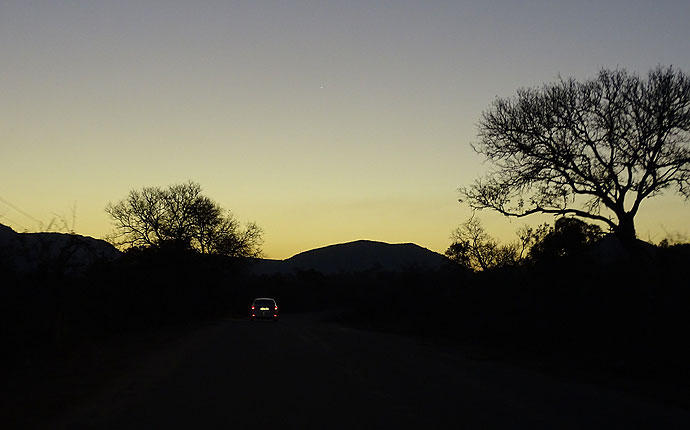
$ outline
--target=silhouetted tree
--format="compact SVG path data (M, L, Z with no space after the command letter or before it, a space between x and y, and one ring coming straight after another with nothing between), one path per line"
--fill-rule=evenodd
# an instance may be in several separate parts
M573 256L581 252L603 237L604 233L598 225L590 224L576 218L570 217L561 217L555 221L554 226L542 237L533 245L530 251L530 258L537 261L541 261L559 257Z
M520 260L522 253L521 244L515 243L501 245L487 233L478 218L473 217L453 231L451 238L453 242L445 253L449 258L462 266L474 271L487 270L492 268L510 266L515 264Z
M194 250L203 253L233 256L257 256L261 255L262 231L255 223L249 223L243 228L230 212L222 209L216 202L201 194L201 186L193 181L164 189L157 187L145 187L140 190L132 190L126 198L114 204L109 203L105 209L114 222L115 230L110 239L112 243L124 249L134 248L171 247Z
M605 223L625 241L636 238L634 219L643 200L673 188L686 198L690 197L690 76L671 67L657 67L644 79L620 69L600 71L595 79L579 82L571 78L538 88L518 90L516 98L498 98L479 121L480 142L473 148L496 166L495 170L469 187L460 188L462 199L474 209L490 208L506 216L522 217L536 213L571 215ZM601 212L605 207L614 217Z

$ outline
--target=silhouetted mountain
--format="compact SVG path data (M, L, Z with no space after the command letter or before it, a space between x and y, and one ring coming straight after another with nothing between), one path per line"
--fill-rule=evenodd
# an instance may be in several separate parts
M120 252L110 244L102 240L80 235L51 232L33 233L18 233L7 226L0 224L0 267L15 272L27 273L32 272L49 272L55 274L70 274L82 272L90 265L98 261L111 261L119 256Z
M354 273L369 271L391 272L414 271L430 271L437 270L447 263L448 259L442 255L412 243L394 244L364 240L332 245L303 252L284 260L257 260L254 265L254 273L258 274L291 273L298 271L316 271L323 274Z

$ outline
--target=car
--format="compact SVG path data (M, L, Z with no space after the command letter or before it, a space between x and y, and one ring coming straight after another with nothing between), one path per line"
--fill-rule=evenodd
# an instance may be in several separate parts
M254 321L254 320L258 318L263 319L271 319L278 322L279 314L278 306L276 302L273 298L255 298L251 305L250 310L250 320Z

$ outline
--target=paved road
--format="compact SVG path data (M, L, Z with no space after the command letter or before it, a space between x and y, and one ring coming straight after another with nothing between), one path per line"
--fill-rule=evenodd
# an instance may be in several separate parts
M199 331L169 351L153 355L136 374L97 399L63 424L63 428L146 429L231 429L264 428L287 429L450 428L522 428L575 429L690 428L690 413L626 395L498 364L471 360L458 351L390 334L361 331L323 322L310 315L286 316L279 323L232 320Z

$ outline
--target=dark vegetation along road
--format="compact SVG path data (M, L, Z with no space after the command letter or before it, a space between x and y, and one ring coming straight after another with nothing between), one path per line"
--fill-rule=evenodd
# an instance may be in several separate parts
M63 417L51 424L51 428L147 429L232 428L330 429L393 428L690 428L690 413L611 389L604 389L507 365L473 359L457 349L398 335L356 329L322 320L322 314L286 314L279 323L230 319L192 331L185 337L145 358L125 376L93 397L63 411Z
M296 428L336 429L344 428L690 428L690 405L687 336L690 320L686 270L690 245L664 247L644 246L639 252L612 262L592 253L475 273L452 266L432 267L410 263L407 251L421 251L416 246L387 246L363 242L337 247L344 251L309 266L304 262L269 273L280 263L270 262L256 273L245 260L166 248L129 252L112 258L102 252L105 245L74 236L17 234L6 230L8 241L0 249L0 339L5 352L1 355L0 429ZM248 322L247 307L255 297L276 297L281 310L281 322ZM354 256L366 257L363 270L346 272ZM69 263L80 248L95 260Z

